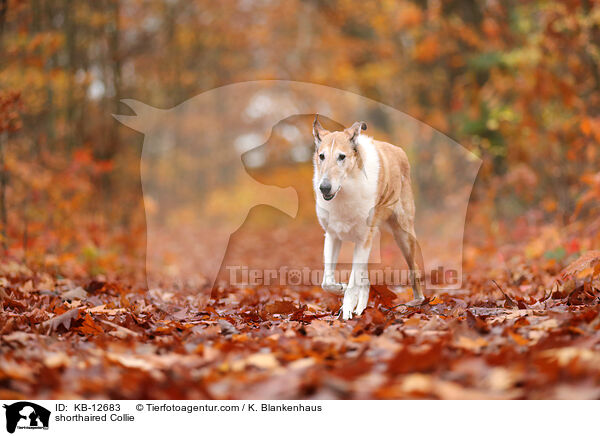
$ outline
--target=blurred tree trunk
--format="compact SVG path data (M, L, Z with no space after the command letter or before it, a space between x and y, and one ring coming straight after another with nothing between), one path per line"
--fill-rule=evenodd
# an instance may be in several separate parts
M112 85L114 93L113 100L113 113L118 113L121 96L121 59L119 50L120 30L120 26L119 22L120 16L120 6L118 0L111 0L112 26L109 38L109 46L112 71ZM112 122L110 130L109 156L113 157L119 145L119 132L118 123Z
M109 4L110 8L109 12L110 16L108 34L108 45L113 95L110 107L110 112L115 113L119 113L120 100L122 95L122 64L120 46L121 31L120 22L120 5L119 0L110 0ZM120 145L119 124L109 117L110 124L108 142L104 158L114 160L117 155ZM129 204L118 209L119 215L117 219L126 227L130 224L130 218L132 206ZM103 182L108 196L116 195L114 192L116 183L111 179L111 173L105 173Z
M8 7L8 0L0 0L0 37L1 39L4 30L4 26L6 18L6 15Z
M74 88L75 60L76 56L75 49L75 28L73 16L73 10L74 6L72 0L64 0L63 8L65 40L66 41L67 61L66 69L67 73L67 89L65 115L66 113L66 143L69 150L73 149L75 138L75 134L74 107L75 103L74 98Z
M5 166L4 154L5 150L4 150L6 134L5 132L0 132L0 220L2 228L1 230L2 242L2 246L5 251L7 250L7 216L6 193L7 181L8 175ZM3 38L4 28L8 6L8 0L0 0L0 51L3 51Z

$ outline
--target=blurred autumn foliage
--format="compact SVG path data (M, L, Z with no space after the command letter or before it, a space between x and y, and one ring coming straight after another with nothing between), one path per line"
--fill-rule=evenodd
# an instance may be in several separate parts
M569 222L576 208L580 218L592 211L598 199L595 181L599 160L597 143L600 138L599 5L594 1L536 2L408 1L353 1L217 2L107 1L88 3L36 1L3 1L0 88L3 166L3 244L32 258L41 253L67 254L93 261L116 249L110 234L118 227L135 228L134 241L143 233L143 217L139 181L140 136L118 125L110 115L124 111L118 100L132 95L157 107L172 107L197 94L225 84L247 80L277 78L319 83L352 91L395 107L437 128L484 159L473 198L480 225L494 236L505 236L504 220ZM129 246L127 253L144 256Z
M148 397L233 398L252 396L278 397L391 398L405 397L466 398L599 397L598 254L588 254L600 244L600 2L594 0L536 1L410 0L173 1L143 0L81 2L41 0L0 0L0 235L3 245L0 326L3 338L0 383L3 395ZM195 313L193 295L144 293L145 218L140 178L141 135L118 124L110 114L127 112L120 99L132 96L156 107L170 108L202 92L227 84L256 79L284 79L315 83L352 91L405 112L454 139L484 160L471 199L466 228L464 291L439 295L424 307L395 314L388 309L403 299L373 291L371 307L361 319L345 326L334 319L337 300L320 296L319 289L219 290L206 310ZM96 342L105 354L89 359L54 341L59 334ZM290 165L271 174L284 185L298 177L310 177L310 168ZM293 391L279 392L260 371L274 371L295 387ZM19 352L41 336L47 340L46 353L35 358ZM178 353L187 356L170 386L163 379ZM305 238L318 264L321 254L320 239ZM149 343L134 356L124 354L132 342ZM258 370L248 382L239 371L248 366ZM190 390L183 373L203 381ZM33 374L46 373L49 385L40 385ZM279 369L294 362L287 379ZM310 201L310 185L298 195ZM355 380L375 373L364 386ZM106 365L102 372L91 363L95 359ZM314 348L313 338L327 338ZM36 362L24 369L17 368L24 362ZM269 358L258 352L269 347ZM381 377L394 380L387 387Z

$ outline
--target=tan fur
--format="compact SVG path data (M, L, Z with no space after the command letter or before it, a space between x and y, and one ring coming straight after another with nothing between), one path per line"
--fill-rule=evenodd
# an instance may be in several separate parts
M423 299L422 288L423 262L421 253L414 228L415 206L410 177L410 165L407 155L401 148L385 142L372 140L377 149L381 163L378 181L377 198L374 215L374 227L381 226L384 222L390 228L398 245L402 250L412 274L411 278L415 300Z

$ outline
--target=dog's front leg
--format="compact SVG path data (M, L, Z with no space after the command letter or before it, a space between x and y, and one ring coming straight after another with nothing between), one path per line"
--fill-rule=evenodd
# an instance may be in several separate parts
M353 263L352 270L347 288L344 294L344 298L342 308L342 315L344 320L351 319L353 313L359 316L363 312L367 305L369 296L369 288L370 286L368 274L368 263L371 247L370 243L366 245L357 243L354 250L353 257Z
M341 240L328 232L326 232L324 246L324 272L322 284L322 287L325 291L340 295L344 294L345 286L341 283L337 283L335 280L335 271L341 246Z

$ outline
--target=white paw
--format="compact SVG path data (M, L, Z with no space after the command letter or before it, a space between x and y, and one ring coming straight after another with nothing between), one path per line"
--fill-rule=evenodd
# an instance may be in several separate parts
M356 316L361 315L367 306L369 295L369 286L363 286L359 287L347 288L344 294L342 309L342 316L344 320L348 320L352 318L354 313Z
M338 295L343 295L346 289L346 284L342 283L338 283L332 280L330 281L323 280L322 287L322 289L326 291L327 292L332 293Z
M348 320L352 318L352 315L356 308L358 302L359 292L359 288L353 287L355 288L347 288L345 292L342 307L342 316L344 320Z
M354 313L357 315L361 315L367 306L369 297L369 287L367 286L368 287L363 287L359 288L358 299L358 300L355 310L354 308Z

